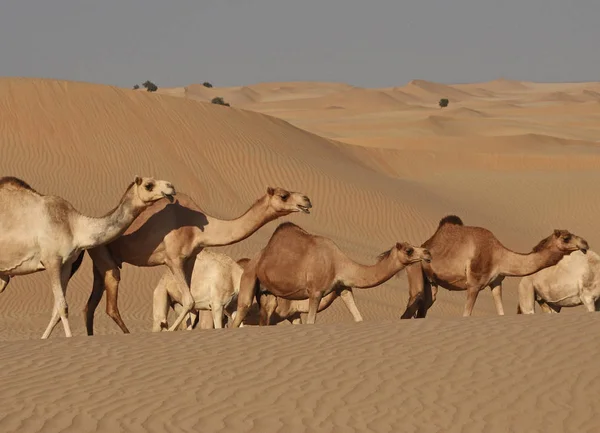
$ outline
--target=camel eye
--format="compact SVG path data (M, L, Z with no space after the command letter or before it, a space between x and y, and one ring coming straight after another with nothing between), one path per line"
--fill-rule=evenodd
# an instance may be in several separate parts
M153 190L154 186L154 184L153 183L149 183L145 185L145 189L150 192L151 191Z
M571 236L567 236L563 237L563 242L567 243L571 241Z
M282 200L282 201L286 202L289 197L289 194L284 194L280 196Z
M407 248L406 253L409 257L410 256L412 255L414 251L413 248L409 248L411 247Z

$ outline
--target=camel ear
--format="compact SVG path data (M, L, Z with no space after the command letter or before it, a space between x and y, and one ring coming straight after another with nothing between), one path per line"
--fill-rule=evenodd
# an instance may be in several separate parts
M275 192L274 188L270 187L267 188L267 193L268 195L273 196L274 192Z
M142 178L141 177L136 175L134 180L135 184L139 186L142 182Z
M400 250L402 249L402 246L400 242L397 242L396 244L396 248Z
M561 235L561 231L557 229L554 230L554 234L557 238L558 237Z

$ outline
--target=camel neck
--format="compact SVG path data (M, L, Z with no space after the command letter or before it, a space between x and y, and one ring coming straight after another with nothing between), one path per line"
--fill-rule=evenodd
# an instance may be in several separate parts
M74 225L75 238L80 248L85 249L91 248L111 242L122 234L142 211L145 206L136 206L133 204L134 198L134 188L130 188L122 198L118 206L103 217L90 217L83 215L78 215Z
M346 257L343 263L340 278L342 284L348 287L361 288L368 288L377 286L385 282L405 267L405 265L401 265L397 263L393 263L393 259L390 257L385 258L373 265L364 265L357 263Z
M277 218L277 214L270 209L269 204L269 196L265 196L260 199L241 216L232 220L222 220L207 216L207 222L206 229L202 237L204 246L223 246L233 244L249 237L265 224Z
M500 274L506 276L526 276L535 273L544 268L557 264L562 258L565 255L559 251L549 249L545 249L527 254L518 253L505 249L502 254Z

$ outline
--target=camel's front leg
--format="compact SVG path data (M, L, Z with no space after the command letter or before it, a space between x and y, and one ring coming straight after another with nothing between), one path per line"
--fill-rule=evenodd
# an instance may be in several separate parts
M504 315L504 312L502 298L502 281L498 282L496 282L491 284L490 286L494 301L496 310L498 315Z
M353 317L355 322L359 322L364 321L356 305L352 289L348 288L340 291L340 296Z
M309 309L306 324L314 324L316 320L316 316L321 299L322 299L323 293L322 291L318 291L312 293L309 299Z
M71 264L61 266L60 263L56 262L46 268L50 273L52 289L54 296L54 305L51 319L46 329L41 338L46 339L48 338L60 319L62 321L65 335L68 338L72 336L68 319L68 308L65 296L67 286L70 276L71 268Z
M214 328L217 329L222 329L223 327L223 305L220 303L215 303L217 304L213 305L211 311L213 320Z
M237 308L235 317L232 324L232 328L239 328L251 307L255 292L258 288L256 272L255 273L256 261L257 260L253 259L247 263L240 280L240 288L237 299Z
M413 263L405 268L407 276L409 288L409 297L406 308L401 317L401 319L410 319L414 317L416 313L424 308L424 276L422 267L420 263Z
M153 321L152 332L158 332L162 331L162 329L167 327L167 318L169 310L169 296L165 286L161 283L155 288L153 295Z
M467 298L464 309L463 313L463 317L467 317L471 316L475 302L482 287L476 286L470 286L467 290Z
M0 293L2 293L6 288L10 280L10 276L4 275L0 275Z
M194 301L190 291L191 277L196 256L188 258L186 262L181 258L174 260L168 260L166 264L171 271L177 283L182 295L182 308L181 312L168 330L169 331L173 331L177 329L186 316L194 307Z

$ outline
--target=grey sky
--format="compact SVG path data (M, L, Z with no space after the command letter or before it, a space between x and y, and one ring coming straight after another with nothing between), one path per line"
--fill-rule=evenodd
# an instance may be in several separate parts
M129 86L150 79L160 86L175 86L208 80L217 85L238 85L269 81L311 80L344 82L367 87L402 85L415 78L447 83L485 81L501 77L537 81L600 81L600 25L600 1L596 0L382 0L213 0L2 0L0 11L0 76L40 76Z

